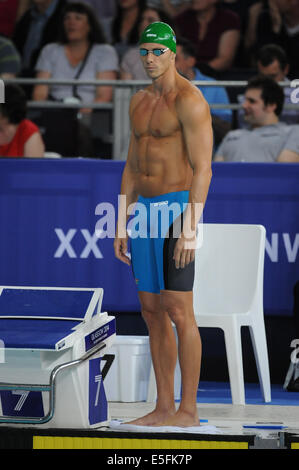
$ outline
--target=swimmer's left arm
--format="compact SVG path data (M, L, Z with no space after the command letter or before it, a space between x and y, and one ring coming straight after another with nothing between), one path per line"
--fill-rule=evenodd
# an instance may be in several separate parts
M189 161L193 171L193 176L189 196L189 201L181 237L178 241L174 255L177 267L183 267L194 259L196 243L193 243L196 238L196 229L201 217L208 193L212 174L211 164L212 160L213 136L211 116L209 106L202 96L195 93L189 93L180 99L177 106L178 114L182 127L185 143L187 150Z

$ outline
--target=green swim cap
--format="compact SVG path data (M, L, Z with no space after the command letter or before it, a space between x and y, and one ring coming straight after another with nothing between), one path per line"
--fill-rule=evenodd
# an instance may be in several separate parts
M172 52L176 53L176 37L174 32L172 28L167 24L163 22L154 22L147 26L144 30L140 37L139 44L146 43L155 43L162 44L169 48Z

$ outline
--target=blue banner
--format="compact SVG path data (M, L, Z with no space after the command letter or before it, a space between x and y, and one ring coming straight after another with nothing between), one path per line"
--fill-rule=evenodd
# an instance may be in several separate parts
M112 209L117 217L118 197L124 162L86 159L0 159L0 285L79 287L104 287L103 309L114 312L127 311L139 311L140 307L131 268L114 258L113 239L103 235L111 233L115 221L104 217ZM279 164L213 163L213 177L204 214L204 223L245 223L262 224L266 227L265 278L264 301L266 314L291 315L293 301L293 286L299 278L298 256L299 244L299 164Z

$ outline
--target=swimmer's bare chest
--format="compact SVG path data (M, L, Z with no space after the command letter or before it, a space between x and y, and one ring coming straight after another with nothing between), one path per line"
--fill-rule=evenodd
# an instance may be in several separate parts
M158 99L154 99L150 96L145 95L137 105L134 111L132 121L134 134L136 142L136 185L138 193L146 197L149 197L169 192L189 189L191 184L192 172L187 155L183 131L176 112L174 101L170 96L169 100L162 97Z

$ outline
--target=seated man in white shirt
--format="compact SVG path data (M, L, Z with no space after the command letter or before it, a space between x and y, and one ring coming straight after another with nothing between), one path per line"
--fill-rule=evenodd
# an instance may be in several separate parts
M288 125L279 121L279 117L282 111L284 100L284 94L282 88L273 80L267 77L259 76L249 80L245 93L245 99L242 105L244 112L244 118L249 125L249 129L239 129L231 131L226 135L216 152L214 161L240 162L299 162L299 125Z

